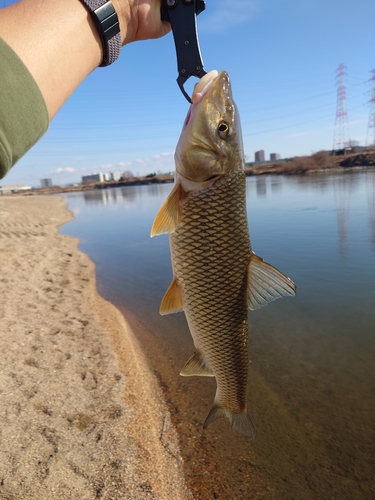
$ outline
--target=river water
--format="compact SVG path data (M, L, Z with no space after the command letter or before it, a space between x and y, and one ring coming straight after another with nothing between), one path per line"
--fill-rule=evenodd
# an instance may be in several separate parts
M250 344L249 407L257 432L257 440L250 441L234 434L225 419L215 422L203 432L202 424L212 404L215 388L214 380L200 377L182 378L177 374L193 351L193 346L183 313L162 317L158 313L160 301L172 278L167 235L149 238L150 228L155 215L172 188L171 184L119 188L70 194L65 198L76 219L62 228L60 232L81 238L80 247L96 264L99 293L112 302L123 312L139 339L152 369L158 378L179 434L187 482L195 499L297 499L375 499L375 169L295 176L260 176L247 178L247 198L250 233L253 249L257 254L292 278L297 285L297 297L279 300L258 311L250 312Z

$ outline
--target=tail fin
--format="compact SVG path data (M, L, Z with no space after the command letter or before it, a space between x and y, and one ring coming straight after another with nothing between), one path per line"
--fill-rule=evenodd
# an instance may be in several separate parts
M247 412L247 409L240 413L233 413L226 409L222 408L214 403L203 425L204 429L211 423L217 419L226 417L229 419L231 426L234 431L251 439L256 439L256 432L250 417Z

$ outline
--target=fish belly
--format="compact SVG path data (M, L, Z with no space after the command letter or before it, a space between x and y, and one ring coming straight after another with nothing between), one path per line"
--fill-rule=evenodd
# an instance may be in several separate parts
M246 390L248 367L247 271L251 249L246 215L245 176L242 172L220 178L210 187L198 192L191 192L181 204L181 222L170 237L173 271L181 289L185 314L197 350L202 354L217 380L217 392L218 404L233 413L241 413L246 406Z

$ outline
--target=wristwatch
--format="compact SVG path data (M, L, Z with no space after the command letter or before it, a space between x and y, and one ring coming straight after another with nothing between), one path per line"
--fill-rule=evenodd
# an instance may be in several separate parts
M119 22L117 14L113 6L111 1L101 0L80 0L87 8L97 28L101 41L103 49L103 60L100 66L107 66L113 63L119 56L122 44L121 39Z

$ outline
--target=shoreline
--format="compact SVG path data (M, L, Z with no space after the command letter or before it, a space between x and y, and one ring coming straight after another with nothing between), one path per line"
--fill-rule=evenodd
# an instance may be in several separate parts
M326 152L322 151L309 156L301 157L295 157L290 159L273 162L255 163L247 163L245 166L245 176L273 175L303 175L321 173L336 173L355 170L371 168L375 167L375 152L371 151L366 153L357 153L339 156L333 156ZM117 181L113 181L95 182L87 184L79 184L68 186L56 186L37 188L17 190L1 193L0 187L0 195L18 195L23 196L46 195L74 192L79 192L89 190L99 190L117 187L125 187L172 183L174 182L174 174L152 174L142 177L131 177Z
M53 498L72 500L93 500L97 498L130 499L186 499L192 497L185 485L177 432L173 426L162 392L128 323L119 310L100 296L96 290L95 267L89 257L78 249L78 239L58 234L59 227L73 218L61 197L8 197L0 198L0 252L2 257L1 286L1 317L0 346L4 355L1 361L0 396L0 498L23 500L49 500Z

